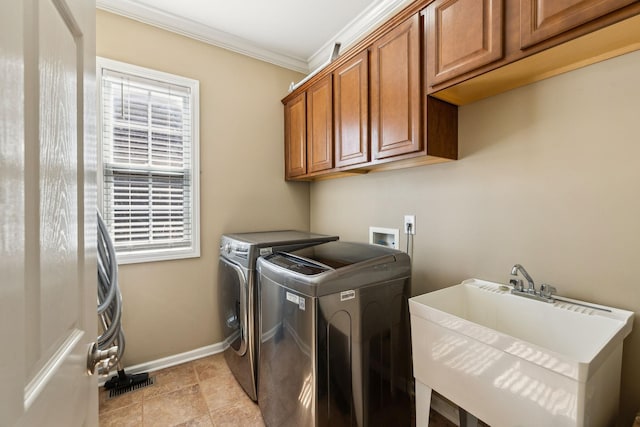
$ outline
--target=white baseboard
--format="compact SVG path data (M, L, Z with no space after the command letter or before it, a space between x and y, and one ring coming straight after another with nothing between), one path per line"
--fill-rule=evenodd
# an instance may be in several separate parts
M221 342L192 350L190 351L135 365L129 366L124 368L128 374L136 374L146 372L151 372L156 371L188 362L208 356L223 352L229 345L225 342ZM102 386L112 375L117 375L117 371L110 372L108 377L100 378L99 381L99 386Z

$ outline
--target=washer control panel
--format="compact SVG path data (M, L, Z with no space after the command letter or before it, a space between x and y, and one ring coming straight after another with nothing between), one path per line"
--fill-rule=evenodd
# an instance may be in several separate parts
M220 255L230 259L238 259L247 260L249 255L250 245L249 243L239 241L223 236L220 242Z

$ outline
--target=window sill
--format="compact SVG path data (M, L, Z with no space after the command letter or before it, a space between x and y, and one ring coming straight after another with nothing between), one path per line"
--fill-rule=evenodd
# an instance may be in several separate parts
M200 257L200 250L192 248L182 248L180 249L160 249L135 252L121 252L117 254L117 259L118 265L132 264L154 262L168 261Z

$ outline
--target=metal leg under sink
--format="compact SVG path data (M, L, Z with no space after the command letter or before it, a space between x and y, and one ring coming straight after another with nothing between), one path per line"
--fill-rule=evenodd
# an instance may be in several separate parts
M478 419L470 413L466 411L462 408L458 406L459 416L459 426L462 427L478 427Z
M416 427L428 427L429 423L429 415L431 404L432 389L423 383L416 381L415 383L416 409ZM462 408L458 406L459 418L459 427L478 427L478 419L473 415Z

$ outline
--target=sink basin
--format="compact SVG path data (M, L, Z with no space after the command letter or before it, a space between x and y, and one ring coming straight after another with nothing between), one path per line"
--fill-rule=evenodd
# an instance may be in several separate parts
M508 286L470 278L458 285L409 299L412 335L414 374L416 382L417 425L427 427L431 390L435 390L467 411L492 426L609 426L617 416L623 341L632 329L633 312L564 298L553 303L542 302L511 294Z

